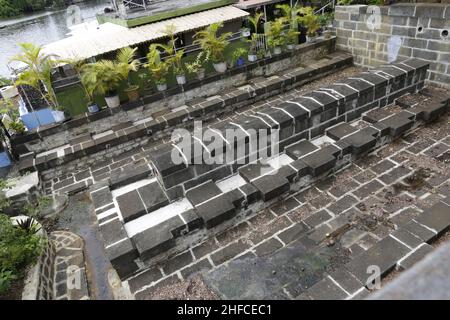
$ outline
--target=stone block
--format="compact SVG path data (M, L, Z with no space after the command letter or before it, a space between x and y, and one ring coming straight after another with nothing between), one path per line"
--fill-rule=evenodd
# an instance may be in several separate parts
M333 281L330 278L326 277L314 285L306 291L306 295L307 295L313 300L343 300L349 295L344 291Z
M166 144L159 149L152 151L149 156L154 166L161 176L165 176L187 167L184 161L183 155L175 148L171 144ZM176 158L174 163L174 155Z
M408 109L408 111L416 115L416 119L418 120L422 120L426 122L430 122L435 120L442 114L448 110L448 106L445 106L447 105L440 102L430 101L429 102L418 105Z
M275 174L268 174L254 180L252 183L259 191L261 194L263 201L267 201L271 199L281 195L286 192L290 190L290 185L288 180L284 177L277 173Z
M122 222L117 218L99 226L99 229L103 237L105 246L108 246L113 244L123 239L124 239L128 238Z
M357 131L358 129L346 123L341 123L328 129L326 131L326 135L335 140L339 140L345 136L346 136Z
M259 162L257 163L253 163L243 166L238 169L239 174L248 182L252 182L251 181L272 170L274 169L268 164L263 164Z
M195 206L199 204L207 201L212 198L222 194L222 192L217 186L214 182L210 181L207 182L202 184L198 186L187 191L186 192L186 196L189 201Z
M247 204L251 204L259 200L260 196L260 193L252 184L248 183L244 185L239 187L240 191L244 193L246 198Z
M441 201L437 203L430 208L427 209L415 220L419 223L423 225L436 231L437 235L439 235L445 232L449 229L450 225L450 206L445 203Z
M111 172L111 176L110 180L111 182L110 186L113 188L117 188L137 181L143 179L147 178L151 173L151 171L148 165L144 164L139 166L133 167L129 167L123 170L117 168L115 171Z
M308 112L297 104L293 103L286 102L276 107L283 110L289 114L294 119L295 125L295 132L298 133L308 128L309 125L308 120Z
M368 127L356 132L352 134L337 142L336 145L342 149L344 154L351 153L357 156L361 154L365 153L371 150L376 144L377 139L373 136L379 133L372 128Z
M389 135L393 137L398 137L412 127L414 123L413 119L415 115L406 111L402 111L390 117L380 121L374 124L374 127L381 130L381 135Z
M324 110L323 106L319 103L311 99L309 99L305 97L300 97L292 100L292 101L297 103L299 104L307 110L308 110L311 117L317 114L320 114Z
M368 278L373 274L368 272L368 266L377 266L380 268L381 276L385 275L394 268L397 262L409 252L408 248L399 242L390 237L387 237L378 242L366 251L356 257L351 261L345 265L346 269L352 273L356 278L364 284L367 284Z
M168 204L168 199L164 192L157 181L155 181L138 189L137 190L143 202L148 213Z
M220 250L211 255L211 258L215 266L216 265L217 266L229 260L248 249L250 245L246 242L241 241L237 241L237 242L232 243Z
M313 176L317 176L324 173L332 168L336 162L336 159L329 150L325 149L321 149L299 159L304 162L308 167L309 173Z
M132 240L134 241L136 248L143 260L150 258L168 250L175 245L175 238L181 234L181 230L185 230L186 226L179 216L175 216L171 218L132 236Z
M138 257L138 254L132 243L130 239L126 239L128 240L121 241L110 246L105 249L105 252L115 270L116 270L120 278L123 279L135 272L138 268L138 267L134 260Z
M313 144L308 140L302 140L286 147L285 151L287 155L294 159L297 159L301 157L318 149L318 147Z
M400 270L403 270L408 269L412 267L418 262L425 258L425 256L432 252L433 251L433 247L427 244L424 244L419 247L413 252L409 255L403 259L399 261L398 266Z
M344 269L340 269L331 273L329 277L331 277L334 281L338 283L340 287L350 294L353 294L359 290L363 287L363 284L355 277L349 272Z
M390 236L391 236L403 243L412 249L416 248L417 247L423 243L422 239L419 238L403 228L399 228L399 229L394 231Z
M202 219L207 229L212 228L232 218L236 213L236 209L233 204L232 199L230 194L226 193L227 194L221 194L199 205L196 205L195 208L198 214Z
M116 200L120 209L123 219L126 222L133 220L147 213L146 209L136 189L132 191L124 194L117 197Z

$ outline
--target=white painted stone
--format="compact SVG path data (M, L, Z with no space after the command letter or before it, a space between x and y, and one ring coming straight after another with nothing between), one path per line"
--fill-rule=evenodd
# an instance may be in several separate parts
M278 169L295 161L292 158L285 154L280 154L268 160L267 161L268 164L275 169Z
M329 137L325 135L322 136L317 138L316 138L312 140L311 141L312 144L319 147L325 143L330 143L330 144L335 142L334 140Z
M94 135L93 134L92 139L98 139L100 138L108 135L114 133L112 130L108 130Z
M224 193L225 193L238 188L246 184L246 181L238 174L234 175L216 183L217 187Z
M3 190L5 193L6 198L17 197L21 195L26 196L29 190L33 188L37 188L39 184L39 179L38 172L36 171L29 174L13 179L9 183L9 187Z
M152 177L154 178L149 178L141 180L135 182L122 187L114 190L111 191L114 200L116 198L119 196L132 191L139 188L147 185L156 181L156 177Z
M151 116L146 118L133 122L133 125L137 125L142 124L149 121L153 120L153 116L152 118Z
M186 211L193 208L193 207L187 198L183 198L183 199L172 203L166 206L149 213L127 223L124 226L127 233L130 238L139 233L149 228L153 227L162 223L165 221Z

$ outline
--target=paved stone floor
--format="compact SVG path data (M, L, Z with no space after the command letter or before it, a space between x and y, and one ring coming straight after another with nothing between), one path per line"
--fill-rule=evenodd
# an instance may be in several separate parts
M365 157L331 177L293 195L268 209L248 217L235 227L188 250L159 265L151 267L129 279L125 282L136 299L151 299L202 298L202 291L207 298L236 299L317 299L321 298L360 299L371 293L365 289L361 289L361 283L358 279L358 261L371 259L368 253L375 255L380 247L393 258L407 247L415 247L418 240L428 242L435 234L413 220L426 210L450 195L450 129L448 117L443 116L437 122L424 126L404 137ZM399 233L398 227L407 225L418 229L406 234ZM429 244L422 244L417 251L423 255L431 250ZM406 259L397 272L409 267L414 263L414 259ZM385 280L394 277L390 267L386 265ZM390 112L397 112L401 108L389 107ZM374 113L386 111L380 108Z

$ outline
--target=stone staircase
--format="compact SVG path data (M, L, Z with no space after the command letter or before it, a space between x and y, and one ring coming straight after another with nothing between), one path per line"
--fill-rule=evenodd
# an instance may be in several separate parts
M250 152L247 147L242 158L237 157L218 165L192 164L193 156L184 153L172 142L165 143L149 152L150 166L154 174L144 179L135 178L120 184L97 184L92 187L91 194L101 231L104 236L106 251L113 265L123 278L139 269L136 260L153 263L161 260L212 234L220 232L235 224L242 217L257 211L278 201L288 194L301 189L343 167L363 155L387 143L424 122L431 121L447 110L448 102L446 97L423 106L408 108L401 112L382 119L372 119L368 111L391 104L398 98L407 93L413 93L422 88L428 64L416 59L381 67L307 94L299 98L280 102L277 107L260 108L251 116L241 116L210 125L209 128L218 133L226 147L220 151L215 150L215 157L225 155L228 149L237 147L237 140L226 140L225 130L229 128L242 132L241 138L244 145L248 145L247 132L251 129L259 128L270 133L279 132L279 153L273 154L267 163L262 163L259 156L263 149ZM211 156L211 150L194 139L191 147L199 147L208 160ZM371 124L360 129L354 121L362 116ZM173 163L173 154L180 156L185 162ZM256 154L256 161L251 162L247 160ZM337 223L338 229L343 226Z

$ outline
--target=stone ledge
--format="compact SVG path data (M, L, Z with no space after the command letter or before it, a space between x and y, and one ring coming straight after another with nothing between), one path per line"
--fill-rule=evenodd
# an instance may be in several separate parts
M61 124L53 124L46 126L42 126L24 135L14 137L11 143L19 144L37 139L42 139L47 136L76 127L89 122L94 122L98 120L112 115L118 112L122 109L126 111L141 107L146 104L166 98L186 90L191 90L197 87L223 79L227 78L234 74L241 73L246 74L250 71L258 67L263 67L284 59L324 46L333 46L336 37L329 39L320 39L318 42L301 44L295 50L284 52L280 55L276 55L254 62L250 62L243 66L227 70L224 74L214 74L209 76L202 80L195 79L183 86L177 86L170 88L164 92L159 92L152 95L143 97L138 102L128 102L117 108L112 109L106 108L97 113L93 114L87 113L75 116L70 120Z
M258 97L239 88L233 91L245 97L244 101L238 102L235 95L226 94L220 99L205 100L190 106L185 109L163 115L143 123L126 128L121 128L106 135L100 134L101 138L85 140L69 146L64 148L56 148L54 152L46 152L44 156L37 155L33 158L33 152L19 158L19 170L23 172L36 170L41 171L47 170L79 158L93 155L103 150L107 150L136 139L155 139L177 127L184 127L192 123L195 118L209 118L218 112L223 113L230 109L243 106L263 98L286 90L306 81L310 81L321 74L320 69L325 73L351 63L351 55L333 54L332 59L324 63L317 63L307 67L308 71L299 75L289 71L284 73L283 78L279 77L278 81L268 80L262 83L250 85L255 93L262 91ZM291 85L285 86L291 80Z

